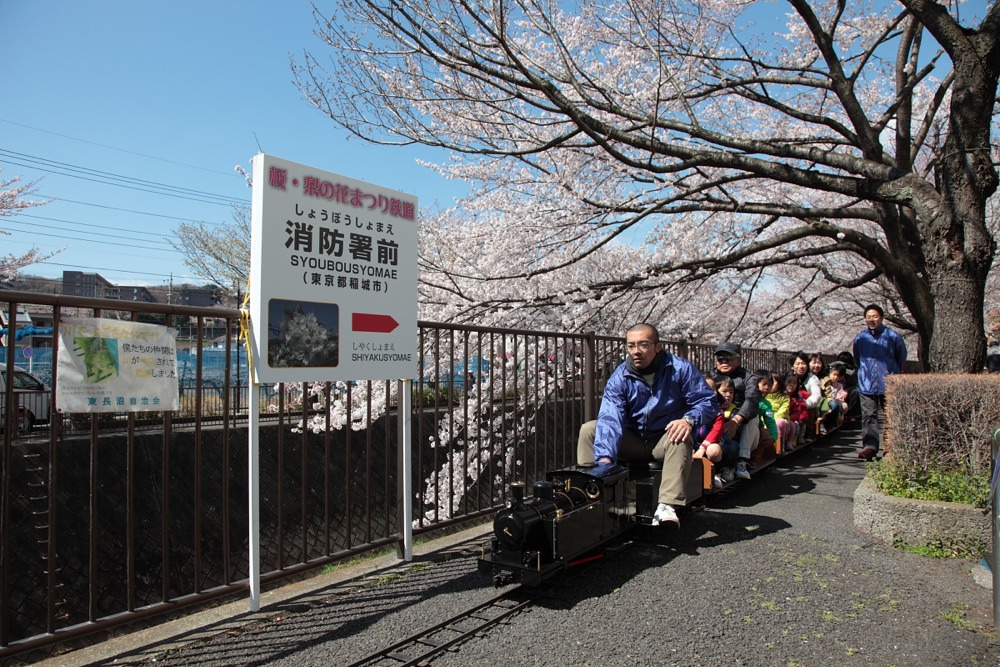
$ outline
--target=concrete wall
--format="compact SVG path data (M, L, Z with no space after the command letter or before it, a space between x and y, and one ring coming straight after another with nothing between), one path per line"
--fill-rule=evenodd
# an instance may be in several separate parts
M853 513L855 526L879 540L892 544L898 541L912 546L924 546L936 541L973 548L989 545L992 539L991 530L991 516L989 512L967 505L945 502L906 499L879 493L874 482L866 477L859 486L854 495Z

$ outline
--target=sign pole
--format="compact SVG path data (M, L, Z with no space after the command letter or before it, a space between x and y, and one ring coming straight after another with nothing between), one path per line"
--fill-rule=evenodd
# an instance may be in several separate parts
M248 460L249 473L248 478L248 505L250 612L260 610L261 591L260 562L260 542L259 469L259 435L260 395L259 386L250 377L249 406Z
M993 432L991 452L992 456L991 481L991 489L990 496L992 511L992 550L990 566L992 578L993 612L993 625L994 629L1000 629L1000 489L998 489L998 476L1000 476L1000 427Z
M412 463L411 420L412 422L411 399L412 379L402 379L399 384L400 397L399 404L403 416L402 423L402 445L403 453L401 474L402 478L403 506L403 517L402 526L404 553L404 560L408 562L413 560L413 532Z

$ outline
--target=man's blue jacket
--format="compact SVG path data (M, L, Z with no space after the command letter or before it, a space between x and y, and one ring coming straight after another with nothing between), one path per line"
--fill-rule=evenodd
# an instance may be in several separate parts
M694 429L712 423L718 411L718 403L714 393L696 367L687 360L662 351L652 388L629 362L623 363L613 372L606 385L597 421L594 450L595 461L605 456L616 461L620 439L626 429L634 430L645 442L655 445L670 422L688 416L694 421Z
M856 335L853 344L853 351L857 369L857 389L859 393L869 395L885 395L885 376L901 373L907 356L906 346L901 336L894 330L881 324L874 330L866 328Z

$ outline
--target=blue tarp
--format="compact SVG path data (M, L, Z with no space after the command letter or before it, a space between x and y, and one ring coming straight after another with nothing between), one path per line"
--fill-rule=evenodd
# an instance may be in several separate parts
M17 329L14 336L15 341L20 340L31 335L51 335L53 332L53 328L37 328L32 325L31 325ZM3 327L0 331L0 336L4 336L8 334L8 329Z

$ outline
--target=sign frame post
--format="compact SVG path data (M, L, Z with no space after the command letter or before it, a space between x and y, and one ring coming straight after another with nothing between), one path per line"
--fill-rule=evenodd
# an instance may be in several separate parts
M259 437L260 415L260 396L259 385L252 377L248 380L250 385L249 406L248 460L248 519L249 541L249 600L250 612L260 610L261 594L261 581L260 568L261 560L260 537L259 475Z
M403 507L400 523L406 561L412 560L412 499L410 422L411 380L417 377L419 358L417 327L417 197L260 153L252 159L251 259L248 332L251 375L249 455L250 607L255 612L260 606L259 387L261 383L397 380L404 425L400 434Z
M401 488L402 500L401 532L403 537L403 560L409 562L413 560L413 522L412 455L412 414L411 410L412 392L412 379L403 379L397 382L402 425L399 439L402 453L402 463L400 467L402 480Z

